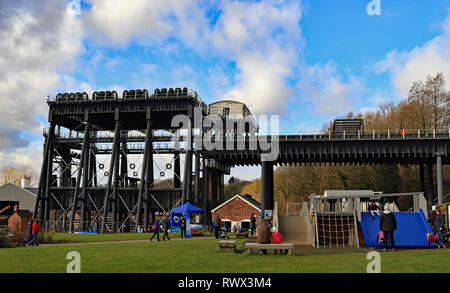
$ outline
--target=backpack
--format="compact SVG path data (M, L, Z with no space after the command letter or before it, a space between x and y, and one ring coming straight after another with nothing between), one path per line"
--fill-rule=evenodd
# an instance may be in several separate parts
M272 236L272 243L277 244L282 243L283 239L282 235L277 231L278 232L274 232Z
M157 227L155 222L152 226L152 230L155 231L157 230Z

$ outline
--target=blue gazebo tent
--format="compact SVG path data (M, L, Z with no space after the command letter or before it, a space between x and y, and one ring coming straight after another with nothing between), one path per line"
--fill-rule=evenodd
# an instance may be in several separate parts
M199 213L203 213L206 211L191 204L190 202L186 202L185 204L179 207L177 207L171 210L171 213L184 214L191 214L191 213L195 214Z
M189 202L186 202L185 204L179 207L175 208L171 210L171 221L172 231L180 232L179 231L179 217L182 215L186 218L187 222L187 237L191 237L191 232L190 215L193 214L205 213L205 210L197 207L193 205ZM199 229L198 227L195 228Z

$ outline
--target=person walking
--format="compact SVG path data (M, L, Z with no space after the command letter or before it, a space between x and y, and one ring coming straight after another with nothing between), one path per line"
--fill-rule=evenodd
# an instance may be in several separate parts
M388 238L391 243L391 247L393 252L395 250L394 235L394 231L397 230L397 222L394 214L391 209L391 206L387 203L384 208L383 214L380 217L380 231L383 231L384 237L384 247L383 251L387 251L387 246Z
M28 242L28 246L32 246L34 245L39 246L38 242L39 224L39 220L37 219L33 221L32 228L32 237L31 241Z
M181 236L181 238L186 238L186 220L183 215L181 215L180 220Z
M267 244L271 243L271 232L270 227L268 221L268 219L264 219L262 224L259 226L258 237L258 243L263 244ZM261 250L263 254L267 254L267 250L265 249L261 249Z
M150 239L151 242L156 235L157 237L157 241L160 241L159 237L159 233L160 227L159 219L155 219L155 221L152 227L154 233Z
M439 236L439 240L437 242L438 245L443 247L446 248L446 247L443 234L444 234L445 226L445 217L442 213L440 207L436 207L435 212L436 210L436 214L435 216L433 225L433 229L435 232L435 234Z
M166 213L165 217L161 222L164 233L163 236L163 240L164 242L167 235L167 240L170 240L169 235L168 233L171 228L169 217L169 213Z
M23 244L21 245L25 246L29 243L32 238L32 231L33 219L30 219L28 223L27 229L27 233L23 241Z
M253 237L256 227L256 218L254 214L255 213L252 213L250 219L250 235Z
M220 215L217 215L214 223L215 227L215 238L218 239L220 234L221 224L221 220L219 216Z

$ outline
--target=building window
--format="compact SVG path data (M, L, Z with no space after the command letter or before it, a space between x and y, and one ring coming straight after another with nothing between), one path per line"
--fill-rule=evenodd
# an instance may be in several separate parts
M229 108L224 108L223 111L223 115L225 118L228 117L229 113Z
M250 222L248 221L242 221L241 224L241 229L244 230L249 230L250 228Z

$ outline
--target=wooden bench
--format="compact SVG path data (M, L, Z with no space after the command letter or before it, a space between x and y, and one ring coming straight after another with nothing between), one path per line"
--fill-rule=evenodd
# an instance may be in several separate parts
M221 251L235 251L236 249L236 241L234 240L221 240L223 241L218 241L218 250Z
M294 245L291 243L270 244L250 243L245 243L244 248L245 249L246 249L249 254L252 254L252 250L255 249L260 249L258 250L265 249L271 249L275 251L278 249L283 250L288 250L288 254L291 255Z

